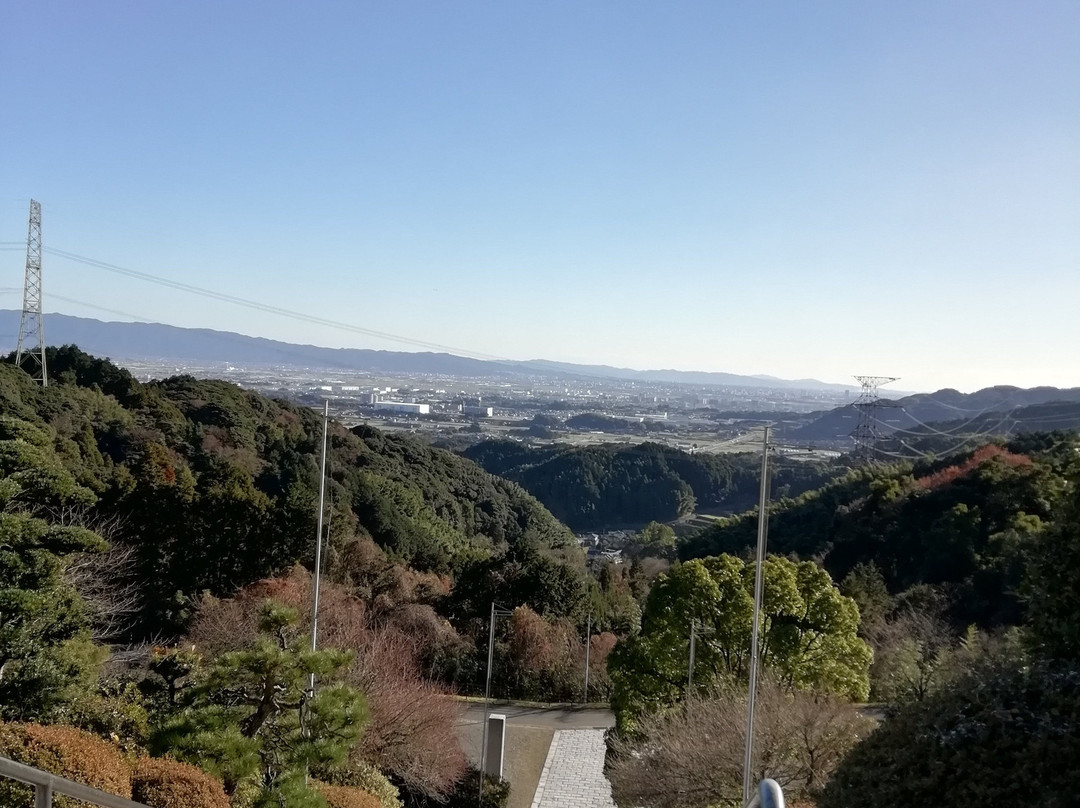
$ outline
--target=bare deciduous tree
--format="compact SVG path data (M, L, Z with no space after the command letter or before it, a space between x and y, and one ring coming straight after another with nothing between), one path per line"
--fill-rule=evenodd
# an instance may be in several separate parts
M320 593L319 646L352 650L356 656L342 678L365 694L372 717L352 754L393 774L407 787L441 800L450 794L465 770L466 761L453 727L461 709L440 687L426 680L422 674L416 638L405 633L383 615L374 620L362 602L343 587L324 582ZM305 616L296 626L302 632L311 631L308 619L311 597L311 576L299 567L286 577L262 581L245 588L234 598L225 600L206 598L189 633L189 640L210 657L252 642L259 604L269 597L295 607Z
M96 642L107 644L118 642L128 633L139 613L142 603L139 582L135 574L136 550L120 540L124 522L120 516L104 517L86 505L76 504L47 510L42 516L49 522L64 526L81 527L94 532L109 544L104 552L79 553L71 558L65 570L65 580L76 590L83 601L90 619L92 636Z
M746 714L746 695L732 690L715 690L705 695L692 697L677 708L642 718L637 737L615 739L608 771L614 797L619 804L653 808L700 808L704 806L741 804ZM872 727L873 722L860 716L856 707L835 697L805 692L789 692L767 681L759 688L755 716L755 743L754 782L769 776L779 782L791 798L805 796L821 786L846 752Z

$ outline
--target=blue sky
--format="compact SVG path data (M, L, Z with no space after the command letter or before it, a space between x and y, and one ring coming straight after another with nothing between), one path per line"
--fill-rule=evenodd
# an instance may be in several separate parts
M974 388L995 384L1080 386L1080 5L1075 2L427 2L50 2L7 4L0 27L0 83L7 106L0 120L1 307L19 306L28 198L42 202L45 246L265 303L479 355L768 374L846 382L855 373L899 376L901 389ZM146 284L46 253L45 309L115 320L102 307L146 319L324 345L408 349L412 346L283 318Z

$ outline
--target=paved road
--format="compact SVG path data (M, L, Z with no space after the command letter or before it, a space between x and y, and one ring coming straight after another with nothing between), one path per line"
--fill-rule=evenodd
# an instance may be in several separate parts
M581 731L593 731L602 738L603 731L615 724L610 710L590 708L558 708L554 709L498 705L490 707L490 712L507 715L507 734L504 758L504 778L512 785L508 808L531 808L534 795L548 759L553 736L563 730L572 730L574 735ZM484 704L466 703L457 725L457 731L466 755L475 763L479 763L482 740ZM602 771L602 756L595 771Z
M609 709L568 707L564 708L543 708L506 705L492 705L490 712L506 715L508 725L518 726L541 727L555 729L607 729L613 727L615 723L613 714ZM465 705L460 723L483 723L484 704L470 702Z

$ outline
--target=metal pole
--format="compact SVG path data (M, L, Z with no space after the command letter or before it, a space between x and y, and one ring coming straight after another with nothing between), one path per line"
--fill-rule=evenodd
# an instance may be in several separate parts
M691 692L693 677L693 671L695 659L696 641L696 618L692 618L691 623L688 671L687 697Z
M754 715L757 683L759 622L763 588L763 565L765 554L768 499L768 459L770 427L766 426L764 430L762 455L756 564L752 628L747 720L744 766L743 797L743 804L747 805L751 796Z
M495 618L496 606L493 600L491 607L489 631L489 647L486 678L484 720L483 727L480 769L479 797L481 802L486 771L486 761L488 737L488 722L492 674L495 625L494 622Z
M317 528L315 558L311 644L311 651L315 651L317 647L319 599L320 595L321 563L326 473L329 402L327 399L324 403L324 412L321 453L319 499L317 519ZM312 698L315 693L315 674L311 672L309 682L309 691Z
M34 808L52 808L53 804L53 791L51 783L39 784L35 784L35 799Z
M587 627L585 645L585 660L584 683L584 689L583 704L588 704L588 691L590 667L591 633L591 613L587 618Z

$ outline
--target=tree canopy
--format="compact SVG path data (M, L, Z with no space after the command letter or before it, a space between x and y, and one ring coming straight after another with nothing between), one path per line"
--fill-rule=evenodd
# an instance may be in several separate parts
M116 539L136 550L135 575L145 595L138 634L179 633L190 614L193 598L203 591L228 596L238 587L313 558L321 417L308 409L254 394L229 383L181 376L144 384L111 363L66 346L46 349L54 383L42 389L11 364L0 364L0 440L0 481L38 509L77 501L89 507L94 518L117 522ZM338 557L351 538L370 536L397 561L421 570L450 573L523 542L544 550L572 545L572 533L518 485L491 475L467 460L407 437L388 435L362 426L349 431L334 423L331 434L329 491L332 557Z
M759 459L753 455L718 455L686 452L648 441L634 446L602 446L530 448L512 441L488 440L469 448L463 454L489 471L519 483L571 528L583 531L674 520L699 508L738 512L756 502ZM818 463L791 463L780 459L774 471L776 488L795 495L822 483L836 472Z
M947 596L950 618L960 628L972 622L984 628L1019 624L1021 617L1020 589L1029 552L1042 529L1054 519L1068 486L1066 474L1076 462L1075 437L1060 436L1042 446L1025 437L1005 446L991 444L944 460L857 469L821 488L774 502L769 513L769 549L779 553L819 559L834 578L840 580L861 564L875 564L890 593L896 594L922 583L939 587ZM689 559L723 552L744 553L755 545L757 514L749 512L722 520L685 540L679 547L680 558Z
M754 564L726 555L686 562L659 578L653 585L643 607L640 633L620 641L608 663L614 687L612 704L622 727L631 726L635 716L662 708L683 698L688 686L691 623L697 637L693 681L701 686L747 681L752 627ZM764 564L764 586L759 641L761 664L790 689L817 689L865 700L869 689L868 670L872 655L866 643L857 636L858 611L854 601L841 595L825 571L812 562L795 562L779 557L769 557Z

